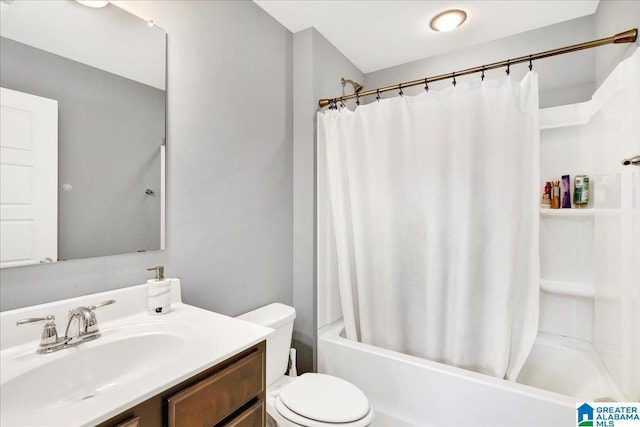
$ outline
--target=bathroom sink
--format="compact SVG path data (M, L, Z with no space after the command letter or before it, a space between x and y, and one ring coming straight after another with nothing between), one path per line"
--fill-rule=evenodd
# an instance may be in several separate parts
M145 284L0 313L0 427L95 426L153 397L263 340L272 331L266 328L182 303L179 280L172 279L171 310L167 315L147 315L147 288ZM55 315L58 334L63 335L69 312L78 307L87 307L109 299L117 302L96 310L100 333L98 338L46 354L36 354L44 324L34 324L24 327L17 327L16 322L22 319Z
M30 413L48 410L95 397L100 394L113 392L118 388L160 369L178 358L185 347L185 341L176 334L160 332L149 332L144 334L126 334L111 340L106 337L48 355L34 355L30 357L19 357L14 361L16 365L26 363L22 373L3 383L0 406L17 412ZM33 359L40 359L40 363L33 363Z

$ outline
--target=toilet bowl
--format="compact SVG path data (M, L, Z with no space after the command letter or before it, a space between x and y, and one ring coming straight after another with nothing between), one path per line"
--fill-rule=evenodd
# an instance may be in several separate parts
M324 374L306 373L298 377L290 377L284 374L287 367L295 313L294 308L278 303L273 303L237 317L240 319L275 329L274 333L267 337L267 357L266 365L267 387L267 404L268 424L283 427L303 426L308 427L364 427L370 425L373 419L374 412L365 394L353 384L339 378Z

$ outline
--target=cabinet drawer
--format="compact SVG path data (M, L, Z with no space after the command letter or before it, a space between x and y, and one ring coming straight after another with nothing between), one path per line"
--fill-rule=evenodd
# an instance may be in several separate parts
M168 427L208 427L216 424L241 407L264 390L264 382L263 367L265 362L263 350L249 355L208 378L201 381L168 398Z
M265 416L264 401L259 401L250 407L235 418L229 422L224 424L224 427L261 427L265 426Z
M114 427L139 427L141 426L140 421L140 417L135 417L121 423Z

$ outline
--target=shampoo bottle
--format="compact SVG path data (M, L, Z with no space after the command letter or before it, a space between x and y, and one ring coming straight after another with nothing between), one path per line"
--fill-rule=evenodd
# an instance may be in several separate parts
M556 180L552 182L552 185L551 207L553 209L559 209L561 205L560 204L560 187L559 180Z
M164 266L155 267L147 269L151 271L155 270L156 274L155 278L147 281L148 286L147 291L148 298L147 305L147 313L150 315L160 315L168 313L170 310L170 288L171 280L164 277Z

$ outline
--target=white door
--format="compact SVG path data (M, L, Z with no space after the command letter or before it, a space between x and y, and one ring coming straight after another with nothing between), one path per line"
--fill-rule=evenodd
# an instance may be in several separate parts
M57 101L4 88L0 88L0 252L0 267L18 266L57 260L57 193L58 125L57 119L58 105Z

